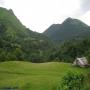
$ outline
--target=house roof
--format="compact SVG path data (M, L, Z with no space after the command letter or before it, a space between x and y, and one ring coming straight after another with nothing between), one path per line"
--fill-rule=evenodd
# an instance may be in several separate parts
M75 59L79 61L79 64L80 62L83 66L84 65L88 64L88 62L86 58L84 57L80 58Z
M78 61L83 65L84 65L84 63L82 59L83 58L77 58Z

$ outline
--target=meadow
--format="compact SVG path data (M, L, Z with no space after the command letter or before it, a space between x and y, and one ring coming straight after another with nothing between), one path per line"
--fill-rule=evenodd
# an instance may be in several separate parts
M90 72L90 68L83 68L72 66L72 64L68 63L59 62L55 62L39 63L33 63L21 61L10 61L6 62L1 62L0 65L0 90L8 90L8 88L13 88L10 90L57 90L57 88L60 84L62 82L62 78L67 72L71 71L77 73L85 73Z

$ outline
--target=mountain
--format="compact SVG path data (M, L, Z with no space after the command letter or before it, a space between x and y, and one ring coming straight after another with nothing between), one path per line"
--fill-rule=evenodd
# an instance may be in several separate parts
M35 62L43 62L44 58L46 61L46 58L48 55L49 50L52 48L51 45L52 47L51 43L47 37L39 33L35 32L32 31L25 27L14 14L12 10L8 10L4 8L0 7L0 61L13 60L25 60Z
M80 39L85 38L83 39L90 37L90 27L81 21L77 19L69 18L68 18L61 24L54 24L49 27L43 34L50 38L54 43L61 43L62 42L71 40L76 39Z

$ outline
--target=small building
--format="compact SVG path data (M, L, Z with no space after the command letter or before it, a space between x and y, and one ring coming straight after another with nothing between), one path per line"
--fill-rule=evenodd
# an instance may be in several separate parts
M84 67L90 66L90 64L88 64L88 59L87 61L86 57L81 57L83 58L76 58L74 62L73 61L73 65L77 66Z

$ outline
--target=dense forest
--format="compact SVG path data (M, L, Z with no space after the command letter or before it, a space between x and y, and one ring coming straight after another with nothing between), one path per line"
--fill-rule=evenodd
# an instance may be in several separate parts
M90 27L79 20L70 18L66 19L62 24L55 24L53 25L49 28L43 33L42 34L35 32L32 31L24 26L17 18L14 14L12 10L11 9L9 10L0 7L0 61L7 61L12 60L12 61L16 60L23 61L28 61L37 63L39 62L56 61L73 62L73 61L76 57L80 57L85 56L89 59L88 60L90 59Z
M90 39L82 39L80 40L73 40L66 42L63 43L59 45L57 49L56 48L56 52L55 50L53 51L52 52L49 58L49 60L57 61L66 62L72 62L76 59L74 58L81 57L85 57L83 56L87 57L87 58L90 63Z
M24 60L34 62L45 62L43 61L48 59L47 58L49 54L49 53L53 46L47 37L39 33L35 32L32 31L27 28L23 25L21 23L14 14L12 10L8 10L4 8L1 8L0 6L0 61L17 60Z

